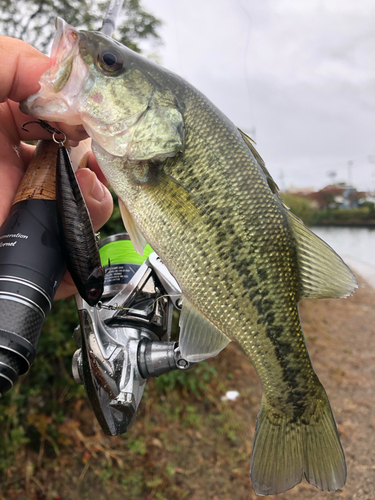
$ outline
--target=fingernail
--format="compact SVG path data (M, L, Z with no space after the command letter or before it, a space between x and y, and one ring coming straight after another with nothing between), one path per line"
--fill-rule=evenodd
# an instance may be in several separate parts
M98 179L94 172L88 169L84 168L83 169L79 169L76 173L81 189L85 196L89 196L98 202L102 201L105 195L105 189L101 182Z
M97 201L102 201L105 195L105 189L101 182L95 177L95 179L92 190L91 189L90 195Z

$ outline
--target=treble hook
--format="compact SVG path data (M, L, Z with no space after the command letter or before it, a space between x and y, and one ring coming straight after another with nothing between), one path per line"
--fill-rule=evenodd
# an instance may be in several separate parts
M22 130L29 132L29 131L26 127L26 125L33 123L40 125L42 128L52 134L53 141L59 144L64 144L66 141L66 137L65 133L53 127L49 124L41 119L38 120L33 120L26 122L21 126ZM56 139L55 135L62 135L63 139L59 141L59 140Z

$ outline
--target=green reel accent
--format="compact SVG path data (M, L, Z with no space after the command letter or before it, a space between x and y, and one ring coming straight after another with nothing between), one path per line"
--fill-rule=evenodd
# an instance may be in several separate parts
M111 264L116 264L125 263L141 265L152 252L153 254L153 249L147 244L145 248L142 256L138 254L135 250L131 241L129 240L119 240L117 241L109 242L99 249L101 259L101 263L103 267L108 265L108 261L109 259Z

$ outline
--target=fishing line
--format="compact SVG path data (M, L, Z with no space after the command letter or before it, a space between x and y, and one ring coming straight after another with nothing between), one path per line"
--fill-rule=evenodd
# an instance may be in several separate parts
M250 120L251 119L254 124L255 122L254 113L252 112L251 85L248 70L248 58L250 51L251 29L251 18L248 12L243 6L240 0L237 0L237 3L242 10L245 14L245 15L248 20L248 27L246 40L245 44L244 67L244 75L245 83L247 91L248 103ZM250 131L256 140L256 129L254 125Z
M145 260L154 250L147 244L145 248L142 256L138 254L135 250L131 241L129 240L119 240L108 243L99 249L102 265L107 265L108 259L110 259L112 265L118 264L122 264L126 263L131 264L141 265Z
M136 311L138 310L133 307L125 308L126 307L120 306L116 303L112 305L106 305L101 301L99 301L96 306L98 309L102 309L116 311ZM160 296L153 300L152 305L153 307L160 299L165 298L179 297L182 295L178 294L165 294Z
M111 37L113 34L116 28L118 18L121 11L122 10L123 0L111 0L100 31L106 35Z

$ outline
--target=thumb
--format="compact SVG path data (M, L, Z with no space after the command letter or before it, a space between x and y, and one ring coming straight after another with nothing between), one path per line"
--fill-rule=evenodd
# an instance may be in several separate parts
M111 194L107 188L101 183L94 172L86 168L76 171L76 176L79 184L88 209L95 230L98 230L111 216L113 208L113 202Z

